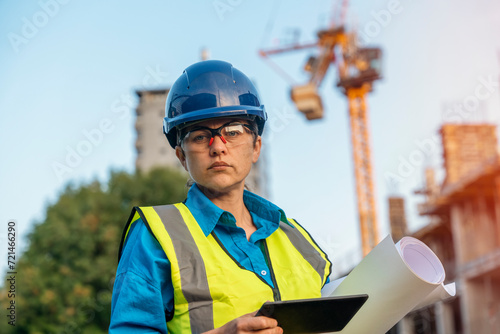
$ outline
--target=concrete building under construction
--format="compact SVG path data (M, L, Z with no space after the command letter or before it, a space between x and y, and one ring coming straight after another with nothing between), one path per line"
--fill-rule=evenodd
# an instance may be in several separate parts
M426 187L416 192L425 196L425 202L419 205L419 214L430 217L430 223L411 235L429 246L441 260L446 271L446 283L455 281L457 285L457 295L453 299L438 303L411 313L404 318L391 332L408 334L419 333L450 333L481 334L500 333L500 160L497 143L496 126L488 124L444 124L440 130L442 140L445 176L444 180L440 185L436 182L433 169L426 170ZM398 203L396 198L390 206L391 227L396 240L406 232L406 222L404 218L404 204Z
M135 163L136 169L146 172L155 167L160 167L164 166L184 170L177 158L174 151L170 146L163 132L162 126L165 115L165 103L169 89L155 89L153 90L139 90L135 92L139 98L139 103L136 109L136 119L135 123L136 135L136 140L135 145L137 154ZM265 197L268 197L267 179L267 175L263 166L265 165L265 154L261 154L259 161L255 164L246 180L247 185L251 191Z

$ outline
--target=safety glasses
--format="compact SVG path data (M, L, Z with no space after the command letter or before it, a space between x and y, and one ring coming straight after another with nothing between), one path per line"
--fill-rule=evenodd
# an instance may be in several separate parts
M207 147L212 146L215 136L219 136L224 144L231 146L240 144L246 139L248 135L253 133L252 127L248 124L237 122L229 122L219 127L214 129L208 127L200 126L192 128L179 140L186 145L198 148Z

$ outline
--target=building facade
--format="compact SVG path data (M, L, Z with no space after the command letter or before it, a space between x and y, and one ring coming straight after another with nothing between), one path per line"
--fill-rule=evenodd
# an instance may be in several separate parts
M496 127L490 124L444 124L440 131L442 139L445 177L441 184L437 184L432 170L426 170L426 186L417 193L425 195L425 202L419 205L419 214L430 217L430 224L411 235L427 244L441 260L446 270L446 283L456 281L457 296L411 313L404 318L391 332L403 334L434 333L485 334L500 333L500 159L497 148Z
M158 89L156 90L147 90L135 91L139 99L139 103L136 109L136 118L135 122L136 138L135 146L137 154L135 164L137 169L146 172L150 171L153 167L166 166L174 168L182 168L182 167L169 144L163 132L163 119L165 116L165 102L169 89Z

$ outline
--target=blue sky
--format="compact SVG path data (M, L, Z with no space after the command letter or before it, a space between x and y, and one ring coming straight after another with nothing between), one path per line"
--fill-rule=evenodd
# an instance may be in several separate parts
M87 2L72 0L4 1L0 3L0 153L0 227L0 265L6 257L6 225L9 219L17 219L19 250L27 246L25 237L35 221L43 221L45 205L55 201L65 184L87 182L95 178L105 181L111 169L134 170L134 109L137 103L134 90L168 87L187 66L199 60L201 47L209 48L212 59L226 60L250 76L256 83L270 118L265 145L270 179L271 199L305 226L333 258L339 262L360 249L349 127L346 100L335 87L335 73L330 71L321 88L326 118L317 122L307 122L295 109L288 97L290 86L256 54L260 48L274 47L291 39L295 30L300 32L299 42L314 41L316 30L327 27L334 2L324 0L304 1L223 0L182 2L164 0ZM351 0L347 17L351 27L357 27L367 45L383 48L384 79L376 83L374 91L369 97L370 120L379 224L382 237L388 233L387 196L395 193L406 197L410 228L415 230L427 221L416 215L416 204L420 199L411 193L422 185L424 166L441 167L441 154L437 132L443 121L499 123L498 63L500 20L500 4L487 0L470 1L462 0L420 1L400 0L362 2ZM310 51L304 51L273 57L298 83L307 80L301 69ZM55 172L54 166L65 161L71 150L87 149L88 154L63 173ZM104 135L90 147L82 147L87 134L99 129Z

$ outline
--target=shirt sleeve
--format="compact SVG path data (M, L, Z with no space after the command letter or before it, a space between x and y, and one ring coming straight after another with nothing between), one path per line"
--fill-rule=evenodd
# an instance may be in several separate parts
M166 322L172 318L174 308L173 295L173 287L171 281L170 263L159 243L152 235L142 221L139 219L132 223L119 263L113 289L109 333L117 334L126 333L168 333Z

